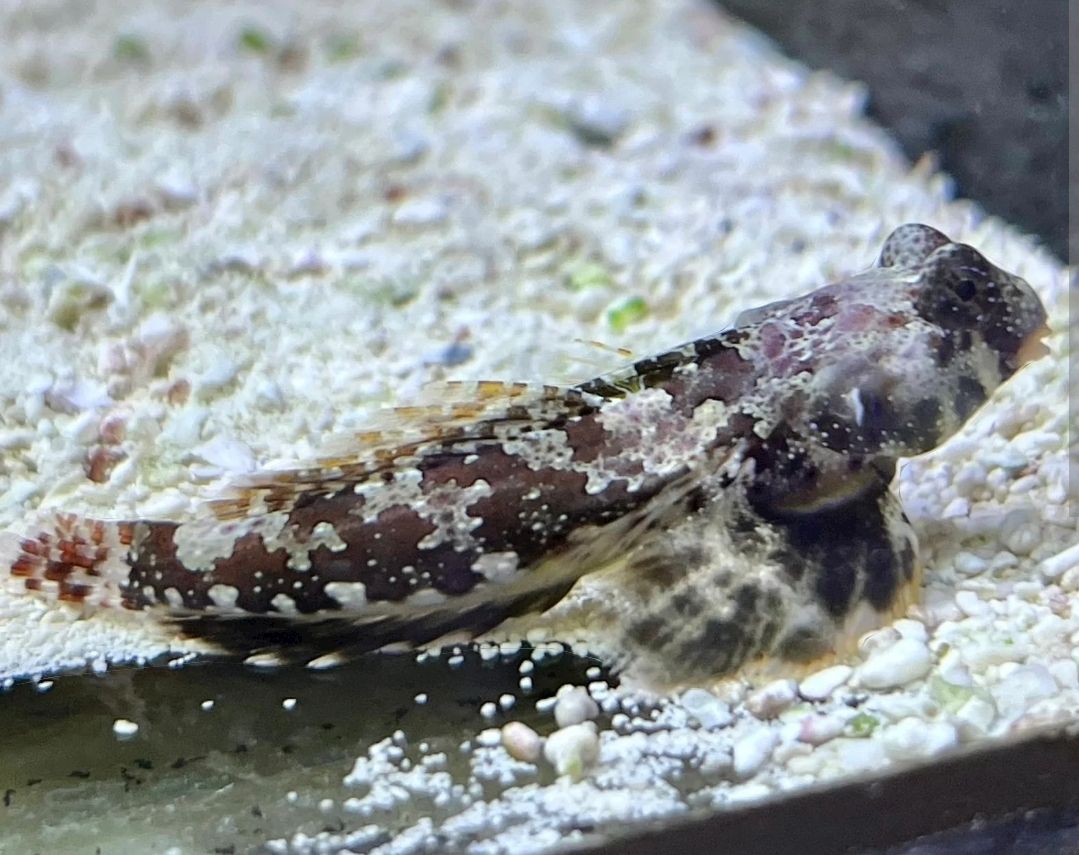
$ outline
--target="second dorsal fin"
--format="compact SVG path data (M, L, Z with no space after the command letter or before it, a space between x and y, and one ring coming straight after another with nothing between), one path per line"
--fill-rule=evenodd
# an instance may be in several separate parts
M402 466L426 453L466 443L477 445L533 431L591 411L603 401L601 396L570 387L495 381L454 382L426 386L417 403L378 411L360 430L333 436L325 442L312 463L290 469L257 471L234 481L222 496L209 502L210 511L219 519L235 519L251 513L289 510L301 494L333 492Z

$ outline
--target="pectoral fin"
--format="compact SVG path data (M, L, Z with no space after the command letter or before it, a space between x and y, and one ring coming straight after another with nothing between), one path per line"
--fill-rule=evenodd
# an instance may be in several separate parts
M751 506L744 496L721 495L671 532L671 536L637 555L624 570L624 585L629 604L622 642L628 673L645 683L665 685L723 676L748 667L781 672L800 669L825 657L848 652L859 635L903 612L919 590L915 539L896 498L880 480L874 490L845 501L796 514L769 514Z

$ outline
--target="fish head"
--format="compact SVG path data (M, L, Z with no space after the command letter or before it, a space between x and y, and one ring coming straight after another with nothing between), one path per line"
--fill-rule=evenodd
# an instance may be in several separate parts
M994 265L970 245L949 241L930 252L921 264L915 307L920 316L963 344L969 336L968 351L977 339L997 358L999 375L996 386L1005 381L1025 364L1049 353L1042 340L1048 332L1046 311L1034 290L1025 280Z
M752 317L766 329L785 313L788 327L800 329L800 375L792 378L791 425L807 442L861 458L912 456L930 450L958 431L998 388L1028 362L1049 352L1042 341L1048 331L1045 308L1029 282L992 264L977 250L922 224L907 224L896 229L886 241L877 264L872 269L821 289L789 305L777 304L767 317Z

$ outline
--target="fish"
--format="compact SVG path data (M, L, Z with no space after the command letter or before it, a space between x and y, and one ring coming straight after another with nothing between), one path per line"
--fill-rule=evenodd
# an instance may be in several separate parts
M146 613L219 651L294 659L347 658L385 649L437 647L446 637L483 635L514 617L542 614L563 600L585 575L609 574L629 605L610 632L620 668L686 681L729 674L756 662L808 663L834 652L855 628L881 624L917 598L921 574L916 537L892 485L898 460L929 451L948 439L1022 366L1045 353L1046 313L1031 285L930 226L911 223L892 231L872 268L796 297L742 312L728 328L571 386L493 381L446 383L424 403L388 409L362 431L333 440L312 464L247 475L184 521L91 519L60 512L18 541L7 563L9 581L35 595L76 607L120 608Z

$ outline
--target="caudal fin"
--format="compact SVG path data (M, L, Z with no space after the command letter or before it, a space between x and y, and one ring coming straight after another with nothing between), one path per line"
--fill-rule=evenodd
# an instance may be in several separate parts
M89 605L130 606L127 592L130 568L127 559L135 528L131 523L90 520L70 514L57 514L43 524L36 534L27 537L5 532L0 543L0 577L7 573L9 586L34 592L49 600Z

